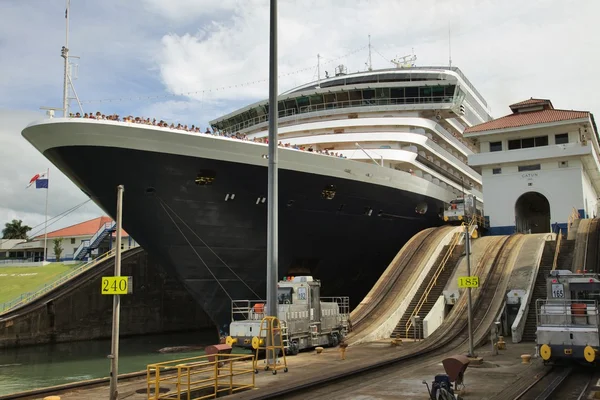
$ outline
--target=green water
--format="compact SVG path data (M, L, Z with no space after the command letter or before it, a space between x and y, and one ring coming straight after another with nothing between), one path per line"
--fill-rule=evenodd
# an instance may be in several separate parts
M89 379L105 377L109 375L110 362L106 357L110 352L110 340L81 342L27 347L16 349L0 349L0 395ZM119 364L119 374L144 370L148 364L203 355L204 351L162 354L157 351L163 347L186 346L204 346L219 343L215 330L201 332L124 338L120 339Z

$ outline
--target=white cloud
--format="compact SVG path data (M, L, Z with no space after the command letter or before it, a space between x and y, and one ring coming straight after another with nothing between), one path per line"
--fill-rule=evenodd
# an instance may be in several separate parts
M39 225L36 229L32 230L29 234L43 233L45 217L45 209L46 189L25 188L32 177L36 174L50 169L48 200L48 219L56 216L79 204L84 202L88 199L74 184L21 136L21 131L31 122L42 119L44 115L38 112L18 110L0 109L0 157L2 168L0 176L0 229L4 227L4 223L14 219L21 219L26 224L32 227ZM96 206L90 202L48 227L49 231L97 217L105 214Z
M556 108L588 110L600 115L599 85L594 77L599 60L600 36L592 33L600 7L598 1L579 1L576 6L561 0L508 0L501 2L489 0L346 0L279 0L279 92L316 79L316 54L321 54L321 76L343 62L351 73L364 69L367 58L367 34L372 36L374 68L390 68L389 59L416 51L418 65L446 65L448 61L448 26L452 32L452 59L488 101L495 117L506 114L510 103L534 96L551 98ZM82 100L143 98L139 100L84 104L85 111L141 115L204 127L209 120L268 96L269 0L107 0L102 2L73 1L71 11L71 53L82 57L76 87ZM11 108L0 113L0 160L3 172L0 176L0 222L16 217L33 226L43 221L43 197L40 190L23 189L30 177L51 164L21 137L20 130L30 119L39 116L39 106L61 105L62 63L59 53L64 40L64 1L29 0L25 1L0 1L0 55L0 107ZM85 196L61 174L52 170L50 216L86 200ZM103 214L97 207L91 205L56 224L77 222ZM184 97L172 95L209 89L214 90ZM34 114L16 113L13 109L35 110Z

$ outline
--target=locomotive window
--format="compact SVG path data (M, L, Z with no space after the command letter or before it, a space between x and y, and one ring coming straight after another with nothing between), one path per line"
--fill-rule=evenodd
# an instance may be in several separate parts
M281 304L292 304L292 288L279 288L278 291L278 303Z

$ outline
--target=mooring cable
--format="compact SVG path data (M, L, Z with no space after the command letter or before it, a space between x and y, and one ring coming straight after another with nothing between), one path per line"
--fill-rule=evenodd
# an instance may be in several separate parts
M259 295L242 279L235 272L225 261L221 259L215 251L213 251L211 247L191 228L172 208L158 196L157 196L162 203L182 222L182 224L186 226L192 233L194 235L201 241L203 245L229 269L236 277L239 280L259 299L261 299Z

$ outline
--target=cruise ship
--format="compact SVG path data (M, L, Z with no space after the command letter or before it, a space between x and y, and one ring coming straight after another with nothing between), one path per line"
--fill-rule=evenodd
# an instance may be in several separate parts
M457 67L418 67L411 65L348 74L342 64L326 78L294 88L278 96L279 180L279 276L310 275L321 280L324 296L350 296L351 307L360 302L405 242L423 228L441 225L444 206L464 192L473 194L481 207L481 174L467 165L467 157L478 149L461 136L465 128L491 119L485 100ZM115 217L117 185L124 184L123 227L172 274L182 281L223 333L231 320L231 299L265 299L267 235L268 101L260 101L210 122L217 135L139 123L85 118L52 118L32 123L21 134L108 214Z

